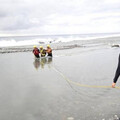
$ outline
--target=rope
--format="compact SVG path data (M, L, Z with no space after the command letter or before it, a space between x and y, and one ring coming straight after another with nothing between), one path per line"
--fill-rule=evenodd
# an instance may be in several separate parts
M94 88L112 88L112 86L103 86L91 85L81 84L77 82L75 82L71 80L67 77L61 72L59 71L53 66L54 72L55 70L58 74L59 72L59 75L63 77L66 81L70 83L81 87ZM119 89L120 89L120 87L117 86L114 88Z

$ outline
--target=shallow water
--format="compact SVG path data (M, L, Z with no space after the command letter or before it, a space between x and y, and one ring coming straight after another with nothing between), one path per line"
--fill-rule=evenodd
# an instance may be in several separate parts
M38 60L34 59L32 53L13 53L0 55L0 101L0 119L3 120L64 120L117 120L117 118L120 118L120 98L119 89L107 88L95 88L81 87L78 85L73 84L65 80L61 73L66 77L72 81L82 84L93 85L98 85L111 86L114 75L117 65L120 48L105 48L93 50L89 49L85 51L81 51L81 49L77 48L76 49L68 50L53 51L54 55L53 59L46 59ZM120 84L119 80L116 85ZM59 72L55 71L56 68Z

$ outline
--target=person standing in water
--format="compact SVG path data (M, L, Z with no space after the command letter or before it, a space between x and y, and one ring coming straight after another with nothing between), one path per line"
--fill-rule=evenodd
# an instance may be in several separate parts
M46 55L46 50L42 48L44 47L42 46L40 46L40 51L41 57L45 57Z
M40 53L39 49L35 46L33 46L34 50L33 48L33 53L36 58L39 58L39 53Z
M115 88L116 83L120 75L120 55L119 53L118 65L115 75L114 79L113 80L112 87Z
M48 55L46 55L52 57L52 50L50 46L51 45L47 45L47 50L46 51Z

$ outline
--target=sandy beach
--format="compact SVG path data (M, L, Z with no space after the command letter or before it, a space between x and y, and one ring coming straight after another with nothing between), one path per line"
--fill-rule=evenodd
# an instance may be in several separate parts
M120 0L43 0L0 0L0 120L120 120L120 54ZM119 65L117 64L119 59Z
M103 47L101 48L88 48L84 49L78 48L63 50L59 50L53 51L54 59L48 59L36 60L31 52L0 54L0 116L0 120L118 120L120 117L120 93L119 95L120 89L106 87L106 88L99 87L94 88L91 86L111 86L117 65L120 48ZM92 87L80 86L81 83ZM118 79L117 86L120 86L120 81ZM71 80L69 81L65 79Z

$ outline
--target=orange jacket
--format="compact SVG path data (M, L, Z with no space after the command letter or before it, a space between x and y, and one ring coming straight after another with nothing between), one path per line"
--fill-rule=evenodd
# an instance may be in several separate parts
M47 48L47 52L46 50L47 53L52 53L52 49L51 48Z

